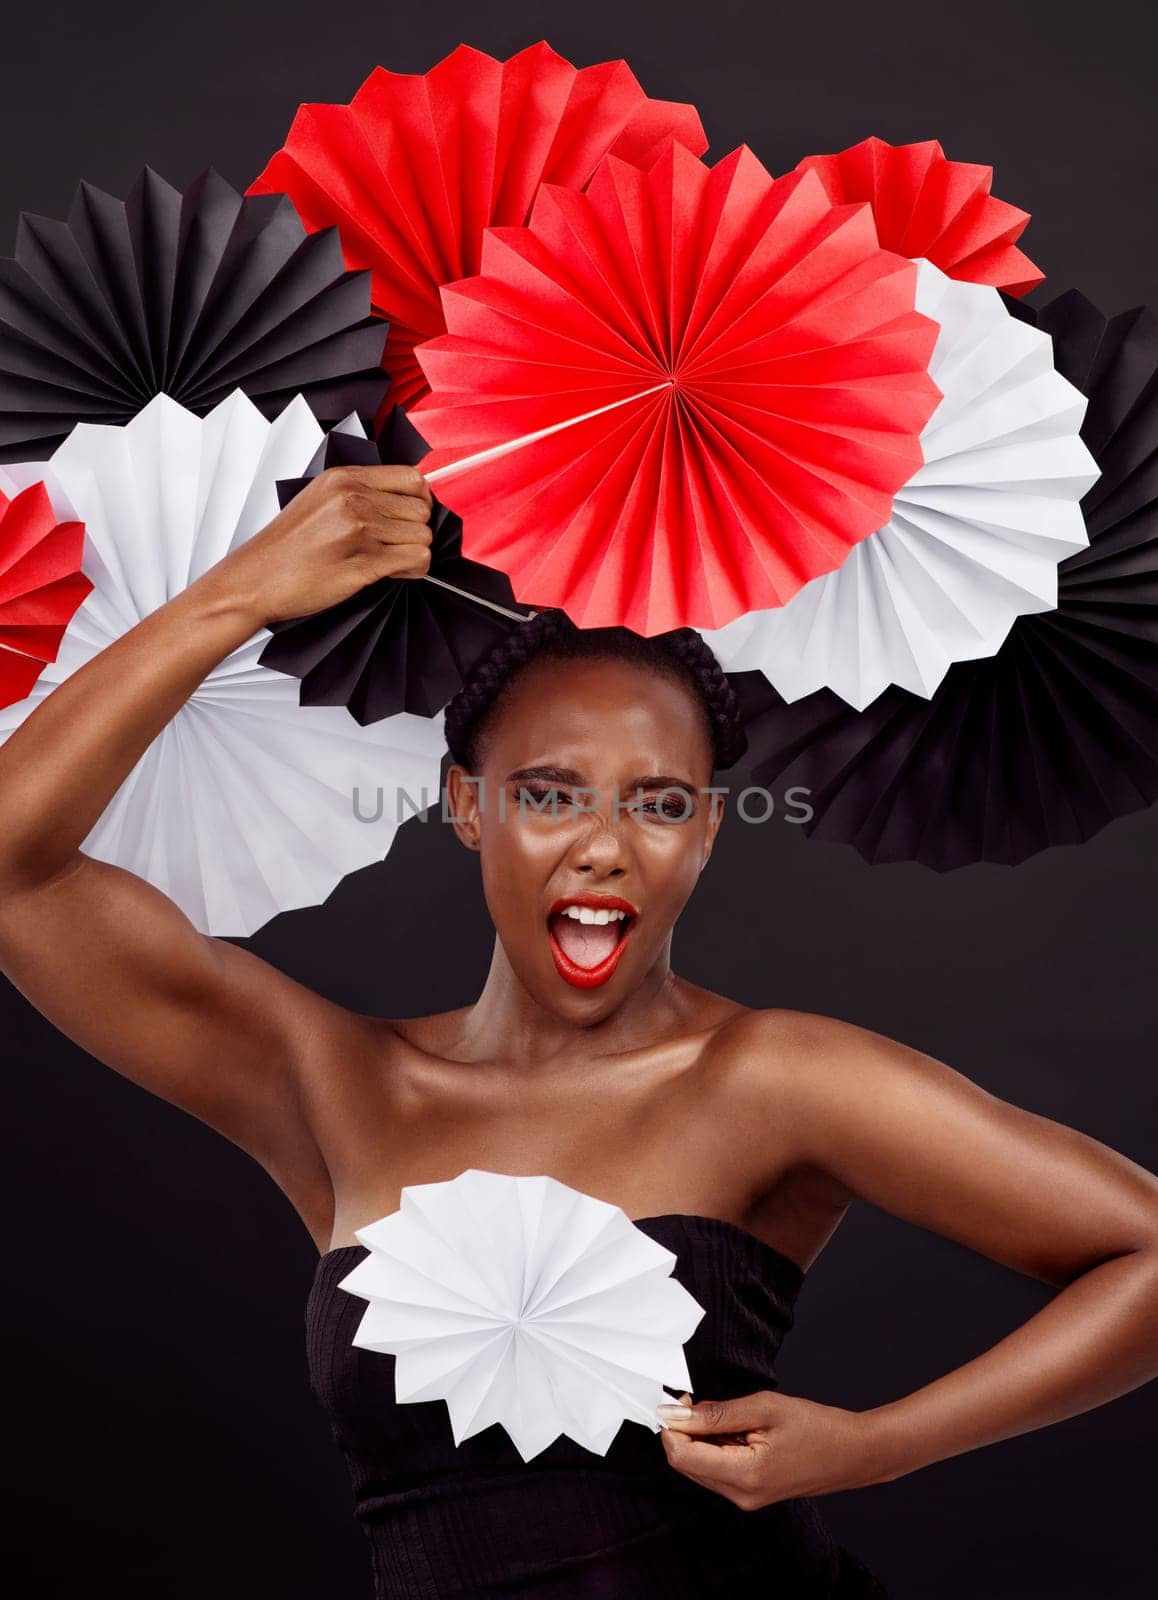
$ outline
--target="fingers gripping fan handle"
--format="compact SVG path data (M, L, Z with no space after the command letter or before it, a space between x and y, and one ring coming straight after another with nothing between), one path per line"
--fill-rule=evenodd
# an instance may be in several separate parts
M426 579L383 577L337 605L311 616L274 623L259 664L301 679L300 703L305 706L344 706L363 727L403 711L433 718L459 690L467 674L521 619L506 576L462 557L460 519L435 499L432 517L431 565ZM338 465L418 464L426 452L423 442L402 412L393 410L377 443L360 434L334 430L317 453L304 477L279 483L279 495L284 506L324 469Z
M137 762L83 843L86 853L133 872L163 891L206 934L247 937L282 911L321 904L345 876L384 858L402 822L436 800L443 740L435 722L402 715L362 729L343 708L299 707L296 683L258 664L265 631L260 629L212 669ZM1 744L54 688L255 535L277 514L276 481L302 475L323 440L322 429L300 395L271 423L237 390L203 419L162 393L125 426L80 424L48 463L16 464L6 470L13 478L43 477L59 513L68 505L86 527L85 565L92 587L28 697L0 712Z

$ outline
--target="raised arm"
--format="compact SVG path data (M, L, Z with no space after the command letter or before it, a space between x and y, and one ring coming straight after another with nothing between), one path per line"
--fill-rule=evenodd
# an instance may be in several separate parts
M321 475L256 536L78 670L41 703L0 749L0 970L57 1027L97 1059L221 1131L260 1160L289 1194L317 1239L325 1239L330 1185L301 1105L301 1069L310 1057L357 1020L251 953L201 933L165 895L130 872L88 857L79 847L137 761L211 670L270 621L325 609L385 574L419 576L429 565L430 490L413 467L335 468Z
M1060 1289L1042 1309L987 1351L911 1394L858 1414L778 1394L695 1408L691 1417L675 1418L676 1439L667 1447L672 1464L741 1504L756 1506L797 1493L813 1494L887 1480L950 1456L1048 1425L1104 1403L1158 1376L1158 1178L1092 1138L1001 1101L943 1063L881 1035L833 1020L802 1015L796 1020L790 1066L761 1075L749 1066L741 1093L752 1116L772 1116L789 1128L798 1158L827 1172L850 1193ZM719 1445L687 1436L750 1430L746 1443Z

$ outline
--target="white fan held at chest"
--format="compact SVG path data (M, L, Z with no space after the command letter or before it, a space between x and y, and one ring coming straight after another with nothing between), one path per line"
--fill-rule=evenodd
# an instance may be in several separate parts
M452 1180L405 1187L399 1210L356 1231L369 1253L338 1285L369 1302L352 1341L361 1349L395 1355L395 1390L398 1403L445 1399L456 1445L498 1422L527 1461L563 1434L597 1454L605 1455L625 1419L659 1430L655 1407L671 1398L663 1386L690 1392L691 1383L683 1348L705 1311L671 1272L677 1258L632 1222L621 1209L545 1176L518 1177L469 1168Z

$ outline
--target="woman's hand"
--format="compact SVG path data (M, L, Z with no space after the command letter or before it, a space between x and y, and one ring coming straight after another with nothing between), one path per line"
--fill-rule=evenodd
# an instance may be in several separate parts
M0 749L0 969L53 1024L80 1047L161 1098L190 1112L254 1156L317 1227L320 1249L332 1206L332 1185L306 1109L310 1097L298 1074L315 1069L323 1036L343 1050L357 1034L353 1018L249 951L201 933L169 899L134 874L84 854L81 846L136 763L210 672L270 621L313 613L338 603L383 576L415 577L430 567L432 494L420 472L409 466L336 467L323 472L260 531L82 665L39 704Z
M264 528L207 572L199 583L244 603L256 626L326 610L382 577L422 577L430 566L432 495L423 475L413 466L337 466L323 471Z
M733 1400L692 1402L686 1394L681 1405L661 1406L658 1413L667 1426L660 1434L669 1463L690 1479L730 1500L742 1510L754 1510L778 1501L858 1487L885 1480L878 1466L870 1413L852 1412L772 1391L761 1391Z

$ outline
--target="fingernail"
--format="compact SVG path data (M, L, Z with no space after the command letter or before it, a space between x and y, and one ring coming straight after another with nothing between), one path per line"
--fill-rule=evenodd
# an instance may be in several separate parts
M657 1415L665 1420L681 1420L689 1418L693 1415L692 1407L675 1403L663 1403L656 1407Z

